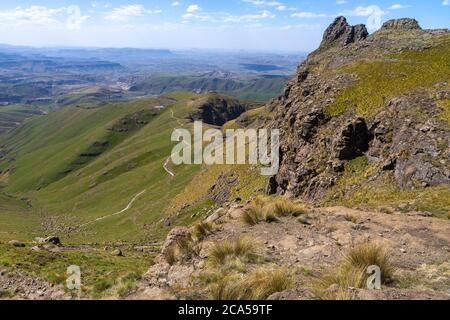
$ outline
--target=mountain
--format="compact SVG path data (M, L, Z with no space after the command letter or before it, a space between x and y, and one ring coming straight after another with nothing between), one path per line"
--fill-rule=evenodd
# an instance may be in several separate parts
M200 75L202 76L154 76L134 84L129 90L133 92L143 92L147 94L160 94L184 90L194 91L198 93L218 92L232 96L239 99L246 99L264 102L279 95L283 88L288 78L283 76L268 76L247 80L239 80L226 77L217 77L213 74L212 76Z
M308 200L372 208L389 207L428 212L438 216L448 217L450 193L450 172L448 160L450 135L448 113L450 91L449 82L450 32L446 30L422 30L416 20L405 19L386 22L380 30L369 36L362 26L350 27L344 18L340 17L326 30L321 47L310 55L300 67L297 76L290 81L281 97L266 107L276 113L274 127L282 128L281 166L278 175L271 180L270 192L288 194Z
M281 129L281 165L279 173L268 182L265 196L253 189L249 201L240 182L245 175L224 170L225 179L234 182L241 194L225 198L218 209L193 226L174 228L167 237L160 254L140 282L132 298L157 299L184 299L188 298L230 300L266 299L283 300L346 300L449 299L448 263L450 255L447 249L450 244L450 170L449 159L450 123L449 119L450 85L450 30L422 30L416 20L408 19L387 21L380 30L369 35L364 25L350 26L344 17L338 17L325 32L321 46L300 65L298 72L285 88L283 95L264 106L250 111L224 126ZM379 267L381 287L377 290L367 289L369 267ZM219 178L210 190L226 189L227 185ZM203 186L207 182L199 173L196 185Z
M160 96L105 104L97 108L77 107L78 100L69 100L68 105L52 112L31 118L0 137L0 267L0 287L13 285L21 290L3 292L2 296L58 298L69 296L63 289L67 265L79 265L84 272L82 298L212 299L449 299L450 183L449 169L450 113L450 32L446 30L423 30L414 19L388 20L378 32L369 35L364 25L350 26L344 17L338 17L325 31L322 44L300 66L279 97L261 106L215 93L174 92ZM274 177L261 176L259 167L251 165L174 166L168 158L175 143L170 140L174 128L193 128L192 121L200 119L209 123L208 127L281 129L280 170ZM179 78L162 77L159 81L138 84L133 90L177 90ZM368 267L379 266L381 290L367 289ZM205 85L205 91L210 91L213 82L188 77L185 84ZM233 91L243 89L235 82L222 82L220 87ZM26 283L37 283L48 290L40 296L38 286Z

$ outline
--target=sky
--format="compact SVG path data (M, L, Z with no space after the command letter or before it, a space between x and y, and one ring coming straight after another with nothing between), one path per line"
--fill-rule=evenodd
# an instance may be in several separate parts
M320 43L324 29L339 15L345 15L351 24L365 23L371 33L379 28L382 22L393 18L410 17L416 18L424 28L450 28L450 0L371 0L367 1L349 0L204 0L80 0L39 0L35 1L11 0L0 2L0 43L41 47L120 47L186 49L212 49L274 52L308 52L317 47Z

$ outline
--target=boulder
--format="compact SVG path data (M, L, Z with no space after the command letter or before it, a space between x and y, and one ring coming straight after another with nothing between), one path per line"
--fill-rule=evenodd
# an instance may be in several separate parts
M327 28L324 34L321 46L322 47L335 43L339 43L344 46L349 44L363 40L367 38L369 34L367 30L365 25L360 24L360 25L353 26L349 25L345 17L340 16L336 18L332 24Z
M122 257L123 256L123 252L119 249L115 249L111 254L114 256L118 257Z
M9 241L9 244L15 247L25 247L25 243L22 242L17 240L13 240Z
M394 19L387 21L383 24L382 29L387 30L420 30L422 29L419 24L417 20L409 18L403 18L401 19Z

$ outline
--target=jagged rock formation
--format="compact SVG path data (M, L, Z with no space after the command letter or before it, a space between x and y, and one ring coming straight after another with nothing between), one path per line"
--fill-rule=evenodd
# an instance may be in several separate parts
M337 42L343 45L347 45L364 39L369 35L367 30L365 26L363 25L350 26L347 21L345 17L339 16L341 17L336 18L334 22L327 28L324 34L323 39L321 46L326 46Z
M383 24L382 29L389 29L408 30L420 30L421 28L417 20L408 18L404 18L402 19L395 19L387 21Z
M220 126L231 120L235 119L245 112L256 106L254 103L242 102L220 94L212 93L205 98L201 98L194 103L194 111L190 115L191 121L202 121L208 124Z
M320 200L329 195L330 190L340 182L351 161L363 156L368 161L359 182L338 190L341 195L350 193L362 185L392 186L406 190L417 190L435 186L450 185L449 143L450 139L449 121L445 117L445 106L450 95L449 77L450 69L445 63L441 65L442 74L426 67L422 73L415 69L418 62L431 67L442 57L450 55L450 32L446 30L422 30L416 20L410 19L391 20L385 23L382 29L369 36L364 26L350 27L344 17L338 17L325 32L322 44L299 68L297 75L287 86L283 96L267 105L268 110L276 114L270 126L282 129L281 166L278 174L270 180L268 191L272 193L287 194L312 200ZM410 58L419 59L413 63Z

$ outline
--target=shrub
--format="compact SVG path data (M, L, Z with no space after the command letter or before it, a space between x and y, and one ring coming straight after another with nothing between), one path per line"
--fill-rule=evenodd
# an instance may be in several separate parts
M284 291L292 287L293 282L288 273L285 269L265 269L261 268L255 270L246 276L232 275L223 278L212 285L211 284L210 291L211 298L218 300L265 300L271 295L275 293Z
M195 238L200 240L213 233L214 227L212 223L203 221L197 224L193 227L193 234Z
M269 223L276 222L278 221L278 217L277 216L274 212L267 210L264 215L264 221L265 221Z
M257 257L257 250L256 246L252 240L247 238L240 238L235 240L230 241L230 240L225 241L216 243L211 249L209 253L209 262L214 266L224 265L228 259L241 259L249 262L254 261Z
M243 212L242 217L242 221L246 224L252 226L253 226L259 223L263 219L264 215L264 208L261 206L254 203L253 203Z
M274 207L275 214L279 216L290 216L299 217L300 215L307 214L308 212L307 207L301 204L296 204L291 201L287 199L280 199L275 202Z
M393 274L395 270L391 261L390 254L384 247L378 244L374 243L367 243L353 248L348 252L344 260L344 264L346 264L352 267L357 268L367 269L368 266L375 265L380 267L381 271L382 282L385 283L391 281L393 278Z
M368 243L352 248L340 262L335 269L330 270L319 278L312 282L311 286L315 298L323 300L346 300L356 298L354 293L348 288L365 288L368 279L367 268L372 265L380 266L381 272L382 284L392 280L395 269L390 259L388 251L378 244Z
M173 246L172 246L168 248L164 251L164 257L166 261L169 265L173 265L176 261L177 260L175 247Z

